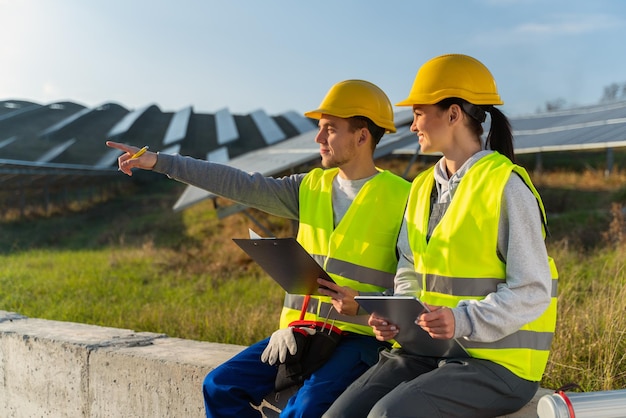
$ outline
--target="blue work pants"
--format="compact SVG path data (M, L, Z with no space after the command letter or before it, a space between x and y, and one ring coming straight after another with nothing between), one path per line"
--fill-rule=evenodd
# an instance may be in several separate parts
M206 413L207 417L225 417L232 418L259 417L260 413L249 405L257 405L274 390L274 383L278 369L277 365L271 366L260 360L261 354L269 342L268 338L247 348L209 373L204 380L203 391ZM304 381L303 386L290 398L280 417L310 417L319 418L343 391L351 383L377 361L379 351L389 344L378 341L373 337L351 334L344 336L327 362Z

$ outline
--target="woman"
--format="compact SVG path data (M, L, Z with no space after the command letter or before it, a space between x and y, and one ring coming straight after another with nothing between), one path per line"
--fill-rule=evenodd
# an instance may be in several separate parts
M398 245L401 258L395 280L395 294L410 294L419 297L431 310L417 317L415 321L435 339L457 338L468 351L470 358L440 358L412 355L400 348L382 352L378 363L351 385L328 410L324 417L495 417L517 411L534 397L546 365L556 320L556 269L545 248L546 218L542 202L526 171L514 163L512 132L506 116L493 106L502 104L493 76L482 63L467 55L449 54L431 59L419 69L408 98L396 105L412 106L414 115L411 131L416 132L422 153L443 153L442 157L435 166L418 175L413 182ZM373 315L368 320L379 340L392 340L398 332L395 325ZM487 112L490 116L490 130L483 144L481 137Z

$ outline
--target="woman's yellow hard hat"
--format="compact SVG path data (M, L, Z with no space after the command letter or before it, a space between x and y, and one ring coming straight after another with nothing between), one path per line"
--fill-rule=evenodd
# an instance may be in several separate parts
M503 103L497 90L495 79L485 65L476 59L466 55L458 54L446 54L432 59L423 64L418 71L408 97L403 101L396 103L396 106L410 106L418 104L424 105L437 103L444 99L454 97L463 99L475 105L502 105Z

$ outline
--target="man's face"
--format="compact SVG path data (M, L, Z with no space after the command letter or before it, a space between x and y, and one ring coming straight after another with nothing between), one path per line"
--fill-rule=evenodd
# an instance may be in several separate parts
M327 168L342 167L356 157L357 148L357 144L361 135L361 129L352 132L349 122L345 119L323 114L318 123L319 130L314 141L320 145L320 152L323 167Z

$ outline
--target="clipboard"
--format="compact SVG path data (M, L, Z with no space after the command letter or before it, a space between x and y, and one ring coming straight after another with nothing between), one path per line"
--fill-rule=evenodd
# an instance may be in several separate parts
M420 300L412 296L384 296L380 295L368 296L354 296L354 299L367 311L385 319L398 326L399 332L394 339L401 345L404 350L412 354L424 356L447 358L469 358L469 354L457 339L442 340L433 338L414 321L423 312L429 310Z
M234 239L232 240L255 261L272 278L288 293L307 295L320 295L318 288L323 287L316 281L320 277L334 283L334 281L328 274L310 255L295 238L284 238Z

